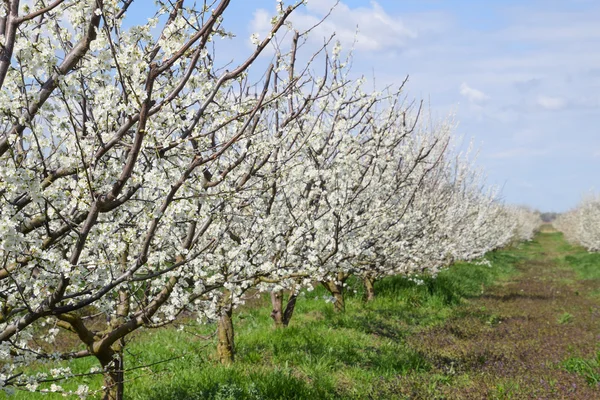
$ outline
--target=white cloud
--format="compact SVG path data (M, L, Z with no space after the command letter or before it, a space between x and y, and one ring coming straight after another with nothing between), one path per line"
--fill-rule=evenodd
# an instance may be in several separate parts
M308 2L306 8L297 10L290 19L296 30L306 30L318 24L310 36L311 39L322 43L324 38L328 38L335 33L336 40L339 40L344 48L379 52L399 49L405 47L408 41L417 37L416 33L407 27L399 17L390 15L376 1L371 1L369 6L352 8L340 1L325 21L320 22L336 3L331 0L314 0ZM264 10L257 10L251 23L251 30L262 34L267 32L271 28L270 19L270 13Z
M566 100L560 97L544 96L539 96L537 99L537 104L543 108L549 110L554 110L552 111L563 109L567 104Z
M490 98L485 93L477 89L470 87L467 83L463 82L460 87L460 94L468 99L472 103L479 104L485 101Z

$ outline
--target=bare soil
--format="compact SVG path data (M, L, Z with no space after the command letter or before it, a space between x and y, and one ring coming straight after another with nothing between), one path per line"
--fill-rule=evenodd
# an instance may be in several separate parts
M539 244L530 258L518 265L519 274L511 280L487 289L479 296L470 300L444 325L427 329L420 335L410 338L409 342L430 360L439 374L437 380L431 379L427 382L405 382L398 385L404 395L414 398L482 399L508 398L519 399L600 399L600 387L593 387L580 375L565 371L564 362L571 357L594 358L599 350L600 336L600 301L591 292L600 288L599 280L581 280L560 261L566 254L556 236L549 233L542 233L537 240Z

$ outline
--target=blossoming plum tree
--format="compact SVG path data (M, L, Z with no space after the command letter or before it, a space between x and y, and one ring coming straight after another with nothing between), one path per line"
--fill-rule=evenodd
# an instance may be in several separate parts
M225 230L218 217L229 207L227 189L214 191L247 158L259 161L264 149L251 156L244 150L257 134L264 110L296 88L294 80L274 94L269 88L274 72L272 65L257 84L256 95L250 97L248 83L252 65L300 2L287 8L279 1L279 13L272 19L272 30L235 68L219 69L209 51L216 38L229 35L222 26L228 0L187 7L184 1L159 3L149 23L125 28L126 11L133 1L105 0L34 2L33 6L13 0L1 4L0 28L3 42L0 69L2 131L0 135L1 205L0 330L1 384L29 384L35 390L35 378L19 374L18 368L35 360L95 356L105 370L105 398L122 398L123 389L122 349L125 336L143 326L156 326L172 320L183 304L192 303L210 315L214 301L203 296L222 287L220 281L207 278L205 253L214 255ZM60 327L74 333L85 346L85 350L47 354L31 333L43 324L50 325L46 339L51 342ZM95 316L102 315L107 322L101 330L91 328Z
M590 194L583 198L577 207L559 216L553 223L556 228L564 233L566 238L573 243L581 245L591 252L600 252L600 197L596 194Z

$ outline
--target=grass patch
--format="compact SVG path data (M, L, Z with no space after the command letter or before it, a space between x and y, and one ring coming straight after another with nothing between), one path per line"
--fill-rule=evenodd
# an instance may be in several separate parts
M569 255L564 258L565 263L572 269L575 271L580 279L591 280L600 279L600 254L596 253L589 253L582 251L580 253Z
M562 314L557 318L557 322L560 324L567 324L573 321L574 316L571 314L567 312L566 312Z
M600 384L600 352L597 352L595 358L590 359L586 359L579 357L572 357L563 363L563 366L568 372L577 374L585 378L586 382L593 387L598 387Z

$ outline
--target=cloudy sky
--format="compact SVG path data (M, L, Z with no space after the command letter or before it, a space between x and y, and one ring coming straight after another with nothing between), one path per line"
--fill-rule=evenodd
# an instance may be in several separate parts
M600 190L600 0L342 0L324 23L312 33L317 40L334 32L343 45L350 48L357 36L354 53L354 73L376 76L378 86L400 82L409 74L408 92L411 97L427 100L434 114L441 119L453 112L459 123L457 132L473 140L480 149L479 164L487 171L490 182L502 186L503 199L511 203L526 204L545 211L563 211L576 205L582 195L592 189ZM264 32L275 9L275 0L233 1L225 16L225 26L242 39L247 52L250 45L249 36L255 32ZM310 0L294 16L293 23L300 28L307 27L324 16L335 2L331 0ZM242 50L239 43L229 45L234 53Z

